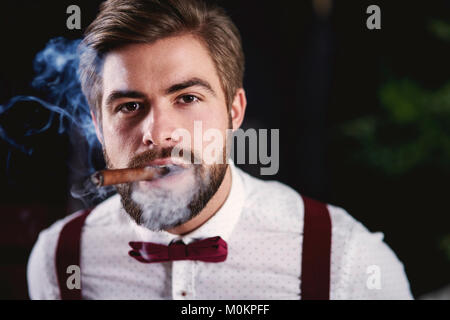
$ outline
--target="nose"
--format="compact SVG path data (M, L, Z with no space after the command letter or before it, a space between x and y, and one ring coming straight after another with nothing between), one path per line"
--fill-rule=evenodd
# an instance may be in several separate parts
M155 106L149 112L144 122L143 144L147 146L155 145L163 148L167 147L171 147L175 146L179 142L171 138L173 133L177 128L177 118L175 114L171 113L171 111L167 109L163 109Z

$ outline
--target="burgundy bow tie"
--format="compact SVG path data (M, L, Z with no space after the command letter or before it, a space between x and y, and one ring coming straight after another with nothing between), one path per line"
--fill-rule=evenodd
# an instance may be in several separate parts
M169 244L169 246L147 242L129 242L129 244L133 250L129 251L129 255L139 261L145 263L172 261L181 260L198 260L206 262L221 262L226 260L227 254L227 243L218 236L216 237L208 238L191 243L187 245L182 242L176 242Z

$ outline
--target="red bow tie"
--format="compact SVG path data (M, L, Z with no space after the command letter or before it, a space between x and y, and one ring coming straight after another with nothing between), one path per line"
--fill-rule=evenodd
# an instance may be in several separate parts
M208 238L191 243L187 245L182 242L176 242L169 244L169 246L147 242L129 242L129 244L133 250L129 251L129 255L139 261L145 263L172 261L181 260L198 260L206 262L221 262L226 260L227 254L227 243L218 236L216 237Z

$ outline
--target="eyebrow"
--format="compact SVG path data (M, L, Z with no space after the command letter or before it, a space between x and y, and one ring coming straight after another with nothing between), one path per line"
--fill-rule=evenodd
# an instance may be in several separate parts
M198 86L202 87L212 94L212 95L217 96L211 85L206 81L199 78L194 77L185 81L175 84L171 86L165 90L165 94L168 95L191 87ZM141 99L146 99L147 97L145 94L139 91L131 90L113 90L108 96L105 103L107 107L112 104L116 100L124 98Z
M107 98L105 103L107 106L110 105L116 100L123 98L144 99L146 99L146 95L143 93L138 91L130 90L115 90L110 93Z
M211 85L206 81L199 78L194 77L194 78L189 79L180 83L175 84L171 86L165 90L166 95L171 94L175 92L183 90L190 87L197 86L203 87L205 89L210 93L215 96L216 96L216 94Z

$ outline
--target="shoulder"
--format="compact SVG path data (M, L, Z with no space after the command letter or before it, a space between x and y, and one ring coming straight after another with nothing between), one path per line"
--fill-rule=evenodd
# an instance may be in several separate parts
M112 218L117 218L114 216L117 216L119 211L118 206L120 207L120 198L118 195L114 195L93 208L89 214L86 220L86 225L96 225L101 224L110 223ZM55 247L61 231L66 224L79 216L85 212L84 210L79 210L55 222L49 227L41 231L35 246L36 247L47 245L48 249L49 248L54 245Z
M27 277L30 299L59 299L59 291L55 266L55 256L60 234L65 225L82 214L85 210L81 210L71 214L55 222L49 227L40 232L37 240L32 249L27 266ZM86 225L94 226L107 223L112 215L108 215L117 204L117 197L113 196L100 204L93 209L86 220Z
M332 223L332 249L331 284L335 299L411 299L412 297L409 284L403 264L394 252L384 240L384 234L380 232L371 232L360 222L353 217L344 209L333 205L328 205Z
M60 233L65 224L79 215L82 212L77 212L57 221L48 228L40 232L37 240L33 247L28 261L27 270L27 278L29 293L31 299L59 299L59 293L58 284L55 267L55 253Z
M344 209L331 204L325 204L329 212L332 226L331 271L331 299L411 299L412 297L408 281L403 264L384 240L384 234L380 232L371 232ZM302 196L292 188L280 182L261 180L239 170L246 191L245 212L245 218L262 229L301 233L303 228L304 204ZM376 282L379 274L380 283Z

